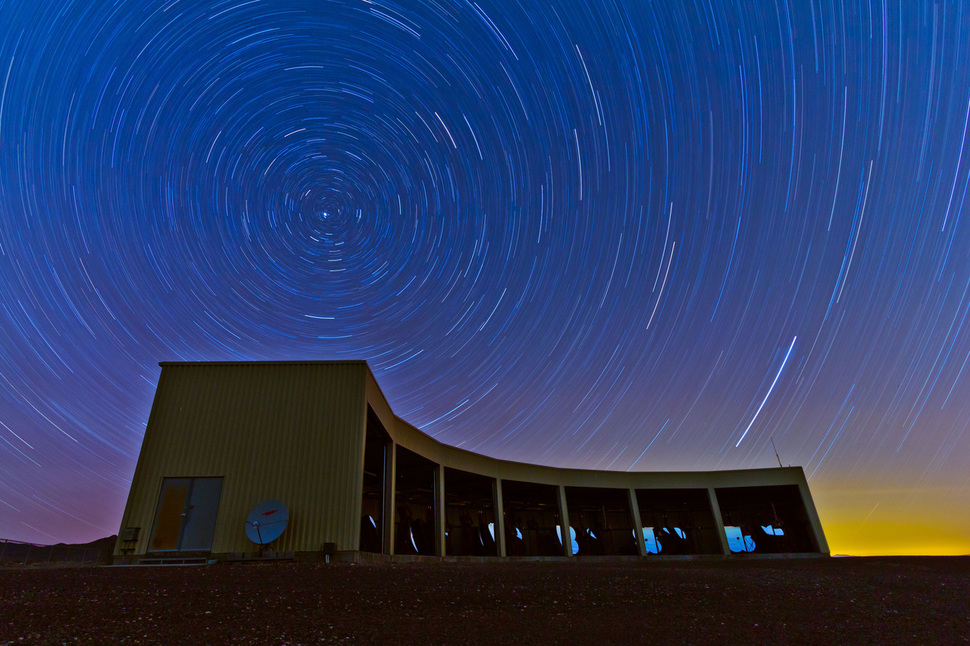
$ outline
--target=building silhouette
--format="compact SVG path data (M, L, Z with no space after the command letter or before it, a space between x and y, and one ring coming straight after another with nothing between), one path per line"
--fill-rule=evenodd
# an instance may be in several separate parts
M428 557L460 558L519 557L533 558L644 557L750 554L828 554L828 546L801 467L700 472L621 472L555 468L495 459L438 442L394 415L365 361L361 361L164 363L114 552L115 562L148 563L283 557L382 560ZM266 500L283 502L290 518L279 537L262 546L247 538L247 519L255 507Z

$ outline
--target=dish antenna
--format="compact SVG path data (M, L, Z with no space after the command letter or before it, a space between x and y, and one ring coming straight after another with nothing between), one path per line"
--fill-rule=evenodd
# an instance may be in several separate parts
M261 552L265 546L278 538L286 528L289 519L288 508L280 500L266 500L256 505L248 515L245 522L245 532L250 541L259 545Z

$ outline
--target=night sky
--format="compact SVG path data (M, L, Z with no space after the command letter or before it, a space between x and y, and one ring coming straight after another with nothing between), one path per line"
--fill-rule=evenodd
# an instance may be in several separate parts
M622 471L777 467L772 438L783 463L804 466L833 553L970 553L970 172L970 7L964 2L649 2L642 0L207 1L1 0L0 5L0 537L41 543L86 541L117 532L162 361L367 359L396 414L443 442L508 460Z

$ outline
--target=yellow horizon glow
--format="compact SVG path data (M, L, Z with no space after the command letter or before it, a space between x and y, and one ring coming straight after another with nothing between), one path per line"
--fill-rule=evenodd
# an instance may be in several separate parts
M957 556L970 555L970 515L962 511L970 508L970 493L958 487L879 489L853 483L812 486L813 496L832 555L867 556Z

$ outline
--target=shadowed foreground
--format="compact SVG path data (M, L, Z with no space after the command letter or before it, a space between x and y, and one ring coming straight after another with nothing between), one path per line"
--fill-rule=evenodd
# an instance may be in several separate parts
M367 644L570 643L970 643L970 557L876 558L701 562L427 564L367 565L288 563L172 567L0 570L0 643L206 643L281 644L350 642Z

